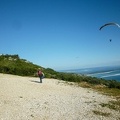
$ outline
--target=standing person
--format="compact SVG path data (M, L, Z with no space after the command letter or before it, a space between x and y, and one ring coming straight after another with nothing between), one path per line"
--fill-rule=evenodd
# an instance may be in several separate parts
M40 79L40 83L42 83L42 80L44 76L44 74L39 68L38 73L38 75Z

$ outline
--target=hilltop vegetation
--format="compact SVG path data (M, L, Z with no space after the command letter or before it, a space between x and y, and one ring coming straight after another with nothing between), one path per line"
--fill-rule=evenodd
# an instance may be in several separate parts
M24 76L30 76L34 75L34 73L37 67L38 69L40 66L35 65L28 61L24 59L19 59L21 58L17 55L1 55L0 58L0 72L3 73L12 74Z
M51 77L54 72L55 72L54 70L49 68L45 69L45 68L38 65L32 63L32 62L25 60L27 59L22 59L18 56L20 55L7 55L9 54L3 55L4 54L0 55L0 72L3 73L18 75L23 76L36 76L36 73L39 67L44 73L45 71L45 76L47 77Z
M58 72L50 68L45 68L38 65L33 64L33 63L26 60L27 59L22 59L18 56L20 55L11 55L5 54L7 55L0 55L0 73L4 73L17 75L24 76L37 76L36 73L38 69L38 68L42 68L40 69L45 73L45 77L49 78L53 78L62 80L72 82L78 82L76 83L86 82L93 85L103 85L109 88L115 88L120 89L120 82L118 82L114 80L106 80L93 77L90 77L77 74L72 73L68 73Z

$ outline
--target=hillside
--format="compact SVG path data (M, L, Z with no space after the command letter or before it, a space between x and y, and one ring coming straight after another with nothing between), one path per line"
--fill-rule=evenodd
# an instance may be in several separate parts
M103 79L99 78L86 76L72 73L67 73L54 71L53 69L49 68L45 68L38 65L32 64L34 63L27 61L29 60L23 59L22 59L18 56L20 55L11 55L5 54L7 55L0 55L0 73L13 74L13 75L26 76L37 76L37 72L38 68L42 68L41 69L44 73L46 78L53 78L65 81L81 83L82 82L86 82L93 85L104 85L110 88L116 88L120 89L120 82L119 82L112 80L107 81Z
M45 69L45 68L38 65L34 64L31 62L25 59L22 59L18 56L20 55L7 55L9 54L3 55L4 54L0 55L0 73L4 73L17 75L24 76L36 76L36 71L37 73L38 68L41 68L44 73L45 71L45 75L48 76L52 75L50 74L54 72L55 72L55 71L49 68Z

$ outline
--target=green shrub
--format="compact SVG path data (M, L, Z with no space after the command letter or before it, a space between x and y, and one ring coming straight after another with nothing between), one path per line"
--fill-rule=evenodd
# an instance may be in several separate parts
M108 83L108 87L111 88L116 88L120 89L120 83L114 80L109 80Z

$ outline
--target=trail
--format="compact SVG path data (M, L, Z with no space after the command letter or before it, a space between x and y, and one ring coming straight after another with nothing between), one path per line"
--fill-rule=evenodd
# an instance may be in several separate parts
M101 107L100 103L107 103L112 100L112 98L101 94L96 92L95 91L88 88L76 87L78 86L73 85L69 85L62 81L54 79L46 79L48 78L43 79L43 83L39 83L39 78L29 77L23 77L12 75L4 74L0 74L0 120L119 120L119 113L118 112L105 107ZM108 116L96 115L93 111L98 111L111 114Z

